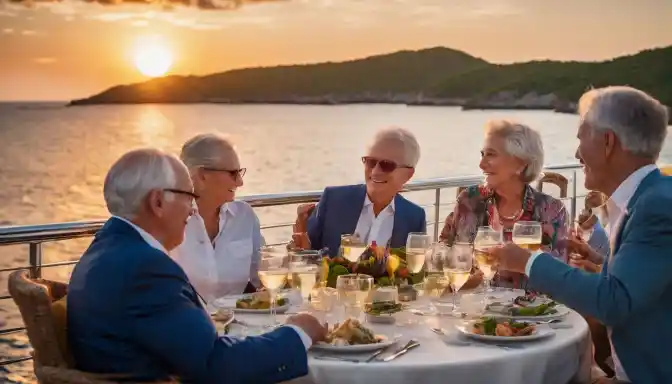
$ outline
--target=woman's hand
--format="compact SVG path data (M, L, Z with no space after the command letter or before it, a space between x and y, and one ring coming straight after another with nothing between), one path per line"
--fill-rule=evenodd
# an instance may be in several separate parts
M454 212L452 212L446 217L443 228L439 237L439 241L451 243L452 241L454 230Z

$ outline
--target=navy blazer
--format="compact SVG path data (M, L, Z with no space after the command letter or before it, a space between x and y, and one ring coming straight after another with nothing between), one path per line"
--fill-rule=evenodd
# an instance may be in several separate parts
M148 245L136 230L122 220L111 218L97 234L94 240L73 271L68 292L67 315L69 345L78 369L89 372L128 375L128 380L143 381L157 381L176 376L185 383L273 383L287 380L308 374L307 353L299 335L290 327L281 327L262 336L240 339L218 336L210 316L201 305L197 294L182 269L165 253Z
M545 254L538 256L531 268L529 282L534 288L549 295L584 315L595 317L612 330L611 339L615 350L630 381L637 384L668 383L672 382L672 365L668 360L672 354L672 329L669 325L672 318L672 177L663 176L656 170L646 176L630 200L616 240L612 245L612 256L605 261L601 274L589 273L571 267Z
M365 202L366 185L361 184L347 186L327 187L323 192L319 204L307 221L307 229L313 250L329 247L329 253L332 257L337 255L340 247L341 235L354 233ZM424 209L397 194L394 199L395 204L393 229L389 245L393 248L405 247L408 235L412 232L426 232L426 217Z

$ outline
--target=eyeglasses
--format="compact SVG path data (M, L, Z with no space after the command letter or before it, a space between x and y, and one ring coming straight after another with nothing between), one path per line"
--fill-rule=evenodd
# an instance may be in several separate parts
M201 168L207 171L218 172L224 172L229 173L233 178L238 177L243 178L246 172L246 168L242 168L235 170L231 170L215 168L207 167L205 167Z
M372 157L368 157L364 156L366 157L362 157L362 163L368 168L373 169L378 165L382 171L386 173L390 173L399 168L406 168L410 169L414 167L403 165L399 165L393 161L387 160L380 160Z
M169 192L172 193L185 195L189 196L193 199L198 199L200 196L190 191L186 191L177 189L171 189L167 188L162 190L165 192Z

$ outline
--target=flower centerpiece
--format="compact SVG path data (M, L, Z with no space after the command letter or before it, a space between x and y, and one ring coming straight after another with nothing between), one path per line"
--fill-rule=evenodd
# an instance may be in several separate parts
M334 257L325 257L323 260L325 270L326 284L329 287L336 287L336 281L339 276L354 273L359 273L373 276L376 286L384 286L411 285L422 281L423 273L413 274L409 273L406 264L406 254L404 248L388 248L377 246L374 241L362 254L357 262L351 262L340 256Z

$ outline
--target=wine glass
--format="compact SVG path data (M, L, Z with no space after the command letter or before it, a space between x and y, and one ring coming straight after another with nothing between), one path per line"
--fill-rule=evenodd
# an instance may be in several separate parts
M514 224L512 232L512 242L519 246L532 252L538 251L541 247L542 239L542 228L541 223L532 221L520 221Z
M311 290L310 295L310 306L312 310L321 314L320 319L321 323L327 322L327 316L332 310L338 298L338 292L335 288L327 287L316 287Z
M409 233L406 245L406 261L407 267L410 273L417 273L421 271L424 264L427 251L431 249L432 239L430 235L423 233Z
M467 282L470 276L473 263L473 258L472 245L468 243L457 242L452 245L451 252L447 253L443 261L443 269L444 275L448 278L453 289L453 304L454 312L457 308L456 301L455 301L457 293L462 286Z
M341 236L341 244L342 256L346 259L351 262L357 262L366 249L367 247L363 240L356 234L345 234Z
M501 231L498 231L488 226L483 226L478 228L474 241L474 257L481 272L483 272L486 291L485 289L486 294L493 291L491 287L491 283L496 273L496 267L486 251L490 248L502 244L503 235Z
M305 250L307 251L289 251L289 263L290 283L291 287L300 291L304 304L308 302L311 292L319 283L321 279L322 255L319 251Z
M445 276L443 271L444 267L444 261L451 252L451 248L444 243L440 242L432 245L425 262L425 276L423 284L423 295L428 297L430 301L430 308L434 311L439 311L440 309L438 304L443 294L450 283L449 279Z
M337 277L336 287L338 294L339 303L344 306L346 317L352 317L359 318L364 307L370 300L371 292L374 285L374 280L372 276L361 274L348 274L346 275L341 275Z
M289 269L289 262L286 248L278 247L263 246L260 250L261 262L259 268L258 274L262 283L269 292L270 298L270 309L273 327L277 324L275 308L277 291L285 286L288 277Z

